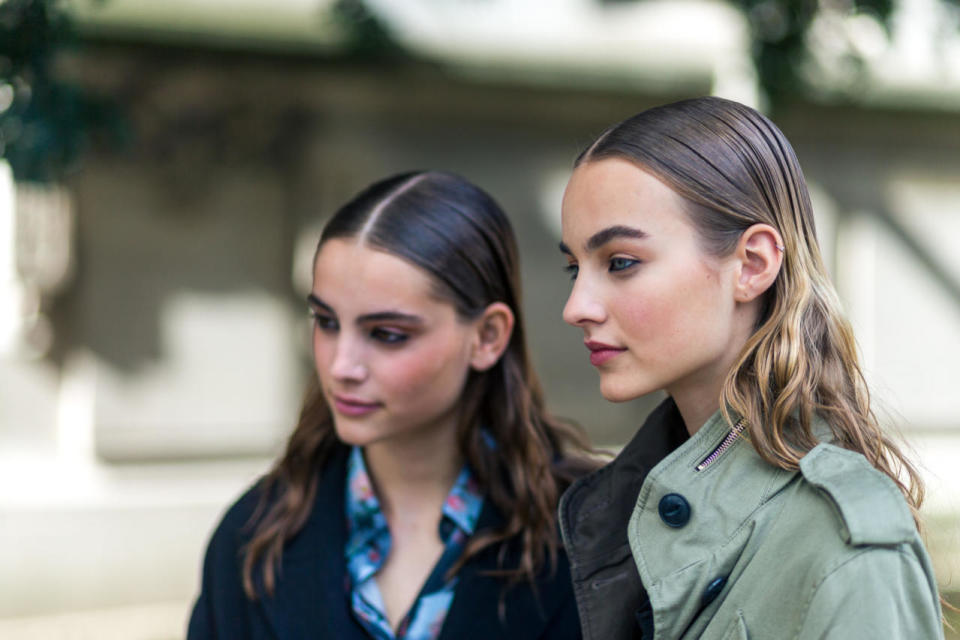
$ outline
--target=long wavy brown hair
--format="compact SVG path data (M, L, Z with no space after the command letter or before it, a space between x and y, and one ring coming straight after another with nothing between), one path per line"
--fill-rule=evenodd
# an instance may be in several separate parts
M904 494L917 522L924 489L917 471L898 445L882 430L872 410L851 327L842 313L838 298L826 272L818 244L809 193L797 157L785 136L769 119L745 105L714 97L703 97L652 108L607 129L576 161L576 165L609 157L625 159L660 179L686 200L687 211L705 250L718 257L731 254L744 230L757 223L769 224L780 232L784 244L782 269L766 296L755 330L724 382L719 404L729 422L733 413L747 419L751 443L764 460L782 469L797 469L800 459L819 442L812 430L814 414L820 414L830 426L837 445L863 454L874 466L892 479Z
M394 176L373 184L340 208L324 228L317 249L332 238L358 238L369 246L395 255L428 272L435 286L435 294L452 304L463 319L475 318L493 301L507 304L516 318L506 351L495 366L484 372L470 371L459 402L458 446L488 499L504 518L501 527L475 533L453 572L484 549L499 545L500 571L506 585L525 579L532 582L544 566L554 567L560 543L555 513L559 496L570 482L592 466L585 438L576 426L551 417L545 408L542 390L530 361L521 310L518 253L511 225L499 206L488 194L460 177L442 172L418 172ZM303 527L313 507L319 475L337 448L344 446L337 438L332 415L318 383L314 380L284 454L260 483L261 498L250 524L254 532L244 551L242 574L245 593L252 599L258 597L255 573L260 570L264 592L273 595L284 545ZM504 566L508 545L517 551L517 566Z

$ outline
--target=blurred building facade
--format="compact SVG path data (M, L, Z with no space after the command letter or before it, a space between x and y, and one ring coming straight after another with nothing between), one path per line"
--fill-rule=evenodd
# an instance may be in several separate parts
M568 288L558 247L560 198L573 158L603 127L650 106L684 97L715 93L761 106L742 17L724 4L708 2L552 3L449 3L437 14L437 2L371 3L409 54L390 60L335 59L339 34L316 20L326 3L235 4L236 18L187 3L73 3L88 42L66 65L83 83L123 103L132 142L120 149L96 149L66 184L38 189L0 176L0 314L0 637L22 637L71 629L74 637L173 638L182 634L206 539L226 504L268 467L291 429L310 370L306 306L311 254L325 218L355 191L383 175L420 167L457 171L493 193L511 216L520 238L530 341L554 412L580 421L597 443L616 446L629 438L656 397L618 406L603 402L576 332L559 319ZM886 421L915 446L929 482L928 538L943 589L960 592L960 472L960 401L952 365L960 359L960 259L951 242L960 232L960 81L954 40L918 53L897 39L923 21L905 9L892 43L874 46L868 26L824 25L820 37L842 27L875 70L855 101L812 100L780 105L774 118L793 142L812 188L824 251L859 339L869 380Z

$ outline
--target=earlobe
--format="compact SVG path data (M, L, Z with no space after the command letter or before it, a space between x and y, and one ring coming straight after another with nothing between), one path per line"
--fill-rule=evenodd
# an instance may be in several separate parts
M739 262L739 272L736 286L735 295L737 302L749 302L759 297L773 285L779 273L783 258L783 241L778 231L768 224L755 224L747 229L741 236L736 249L736 256Z
M512 310L505 303L497 302L488 306L477 320L475 337L470 360L470 364L473 369L479 371L484 371L494 366L502 355L510 341L515 320Z

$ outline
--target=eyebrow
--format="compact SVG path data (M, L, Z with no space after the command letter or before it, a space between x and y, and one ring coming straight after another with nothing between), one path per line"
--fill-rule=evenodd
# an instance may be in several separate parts
M384 311L361 315L357 319L358 324L370 322L380 322L384 321L401 322L411 324L420 325L424 322L422 318L418 316L395 311ZM333 315L336 315L332 307L324 302L314 294L312 293L307 296L307 302L312 306L323 310Z
M585 250L589 253L599 248L614 239L621 238L626 238L641 239L649 237L649 234L639 229L623 225L615 225L601 230L591 236L585 244ZM559 247L560 251L568 255L573 255L570 249L565 243L560 242Z

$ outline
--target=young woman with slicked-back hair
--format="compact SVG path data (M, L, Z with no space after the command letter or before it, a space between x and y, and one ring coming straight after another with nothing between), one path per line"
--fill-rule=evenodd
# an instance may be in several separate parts
M561 548L555 512L560 493L590 466L580 432L548 415L527 351L521 309L517 250L511 225L488 194L457 176L433 171L394 176L373 184L341 208L325 226L317 248L309 306L314 317L313 346L317 377L284 453L271 472L230 508L212 537L206 556L201 591L189 624L188 639L407 639L580 638L580 631L566 557Z
M605 399L618 402L663 389L668 395L612 463L575 483L562 497L560 518L585 637L592 640L643 639L942 639L938 590L915 522L923 491L916 470L873 417L852 334L822 263L805 179L789 142L770 120L744 105L717 98L699 98L650 109L609 128L578 158L562 204L562 246L574 281L563 315L567 322L581 329Z

